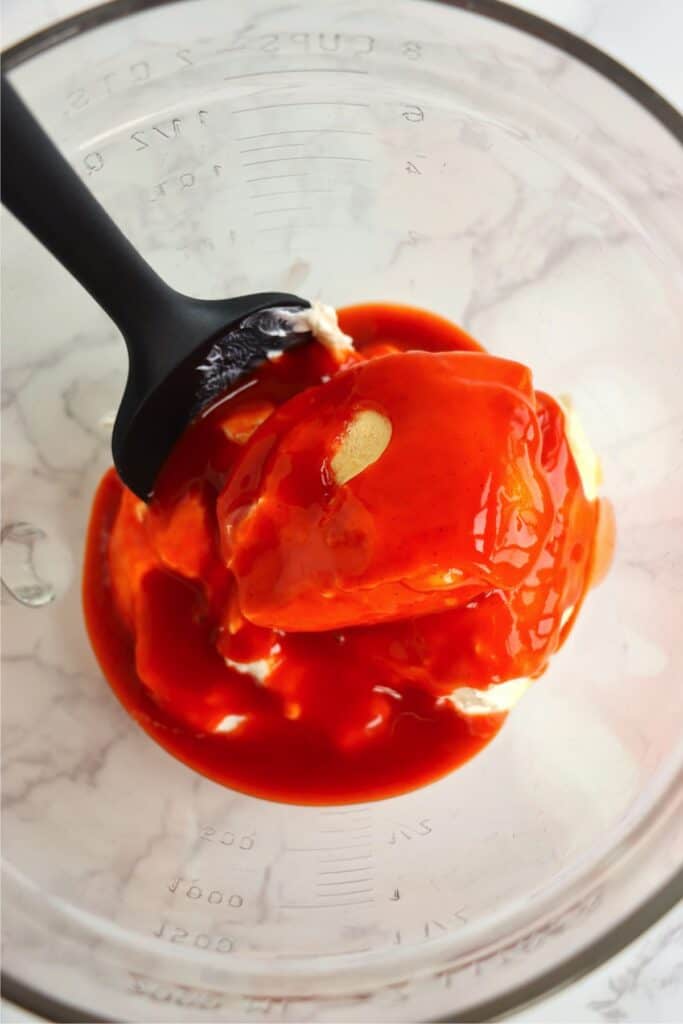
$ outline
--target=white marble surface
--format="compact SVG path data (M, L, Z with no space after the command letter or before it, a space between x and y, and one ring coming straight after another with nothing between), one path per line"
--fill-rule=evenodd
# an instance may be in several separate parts
M516 1021L561 1024L572 1022L679 1022L683 1017L683 907L678 906L647 933L611 961L558 994L510 1018ZM554 21L609 53L647 81L679 109L683 106L683 67L677 42L683 35L683 4L678 0L651 0L646 5L637 0L517 0L517 6Z
M683 1017L683 912L679 907L612 961L558 994L511 1018L518 1021L575 1022L640 1022L677 1021ZM559 0L520 0L518 5L561 24L577 34L582 35L628 65L679 106L683 101L683 77L680 58L680 40L683 36L683 0ZM23 35L39 21L46 22L73 12L82 6L77 0L43 0L29 5L20 0L5 0L3 7L4 46ZM1 1019L8 1021L36 1019L3 1002Z

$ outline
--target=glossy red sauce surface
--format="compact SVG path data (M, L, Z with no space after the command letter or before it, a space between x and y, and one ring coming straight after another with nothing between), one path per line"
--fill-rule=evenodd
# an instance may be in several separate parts
M564 413L551 397L534 391L529 370L517 363L488 356L456 326L421 310L369 304L340 312L340 324L354 339L358 354L342 367L318 344L303 346L262 367L245 386L218 403L187 430L166 464L149 507L124 488L113 470L105 475L94 501L85 559L84 600L87 628L104 674L128 711L171 753L218 782L262 797L295 802L332 803L392 796L434 780L466 761L492 738L504 722L504 714L463 715L447 697L458 687L480 688L542 672L569 629L591 577L598 504L587 500L564 433ZM378 459L346 483L338 484L329 468L349 420L360 410L373 408L392 423L391 440Z

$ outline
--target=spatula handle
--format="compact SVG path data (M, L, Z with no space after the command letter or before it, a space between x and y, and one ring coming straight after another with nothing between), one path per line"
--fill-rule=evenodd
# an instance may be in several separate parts
M141 310L157 306L173 293L134 248L40 126L5 75L1 76L1 126L2 130L1 175L2 202L14 215L63 265L83 286L126 335L131 324L139 323Z

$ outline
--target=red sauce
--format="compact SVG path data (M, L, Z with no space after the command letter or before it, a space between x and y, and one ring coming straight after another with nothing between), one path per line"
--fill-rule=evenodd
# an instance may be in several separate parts
M484 688L514 678L539 675L566 636L590 580L599 503L587 500L565 436L563 411L551 397L533 390L529 370L517 363L491 357L453 324L420 310L370 304L341 311L340 326L353 336L358 354L342 367L317 343L297 348L260 368L246 386L221 400L187 430L164 467L152 502L146 507L109 470L95 496L85 557L84 604L89 636L104 673L124 706L164 748L219 783L262 797L302 803L336 803L392 796L431 782L469 759L494 737L505 715L462 715L447 696L458 687ZM378 460L340 487L328 469L350 417L370 407L392 422L391 442ZM263 671L261 682L248 669L256 662Z

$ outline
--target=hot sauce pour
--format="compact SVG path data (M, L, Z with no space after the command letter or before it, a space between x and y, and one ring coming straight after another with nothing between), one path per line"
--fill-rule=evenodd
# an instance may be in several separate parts
M454 325L423 310L368 304L340 311L340 327L354 338L358 357L345 369L319 344L304 345L267 364L190 426L171 453L149 507L124 488L113 469L106 473L95 496L86 546L83 592L87 629L104 674L126 709L170 753L217 782L261 797L301 803L341 803L393 796L429 783L464 763L492 739L504 722L504 713L464 714L450 696L460 687L482 689L511 679L538 676L564 640L597 567L594 544L600 502L588 500L566 438L564 412L550 396L532 390L530 374L517 363L487 357L411 356L411 374L396 352L482 353L481 347ZM397 419L387 453L349 482L337 485L321 472L318 436L337 430L339 417L368 402L369 394ZM436 378L446 382L451 371L458 407L434 400ZM449 553L468 570L441 570Z

